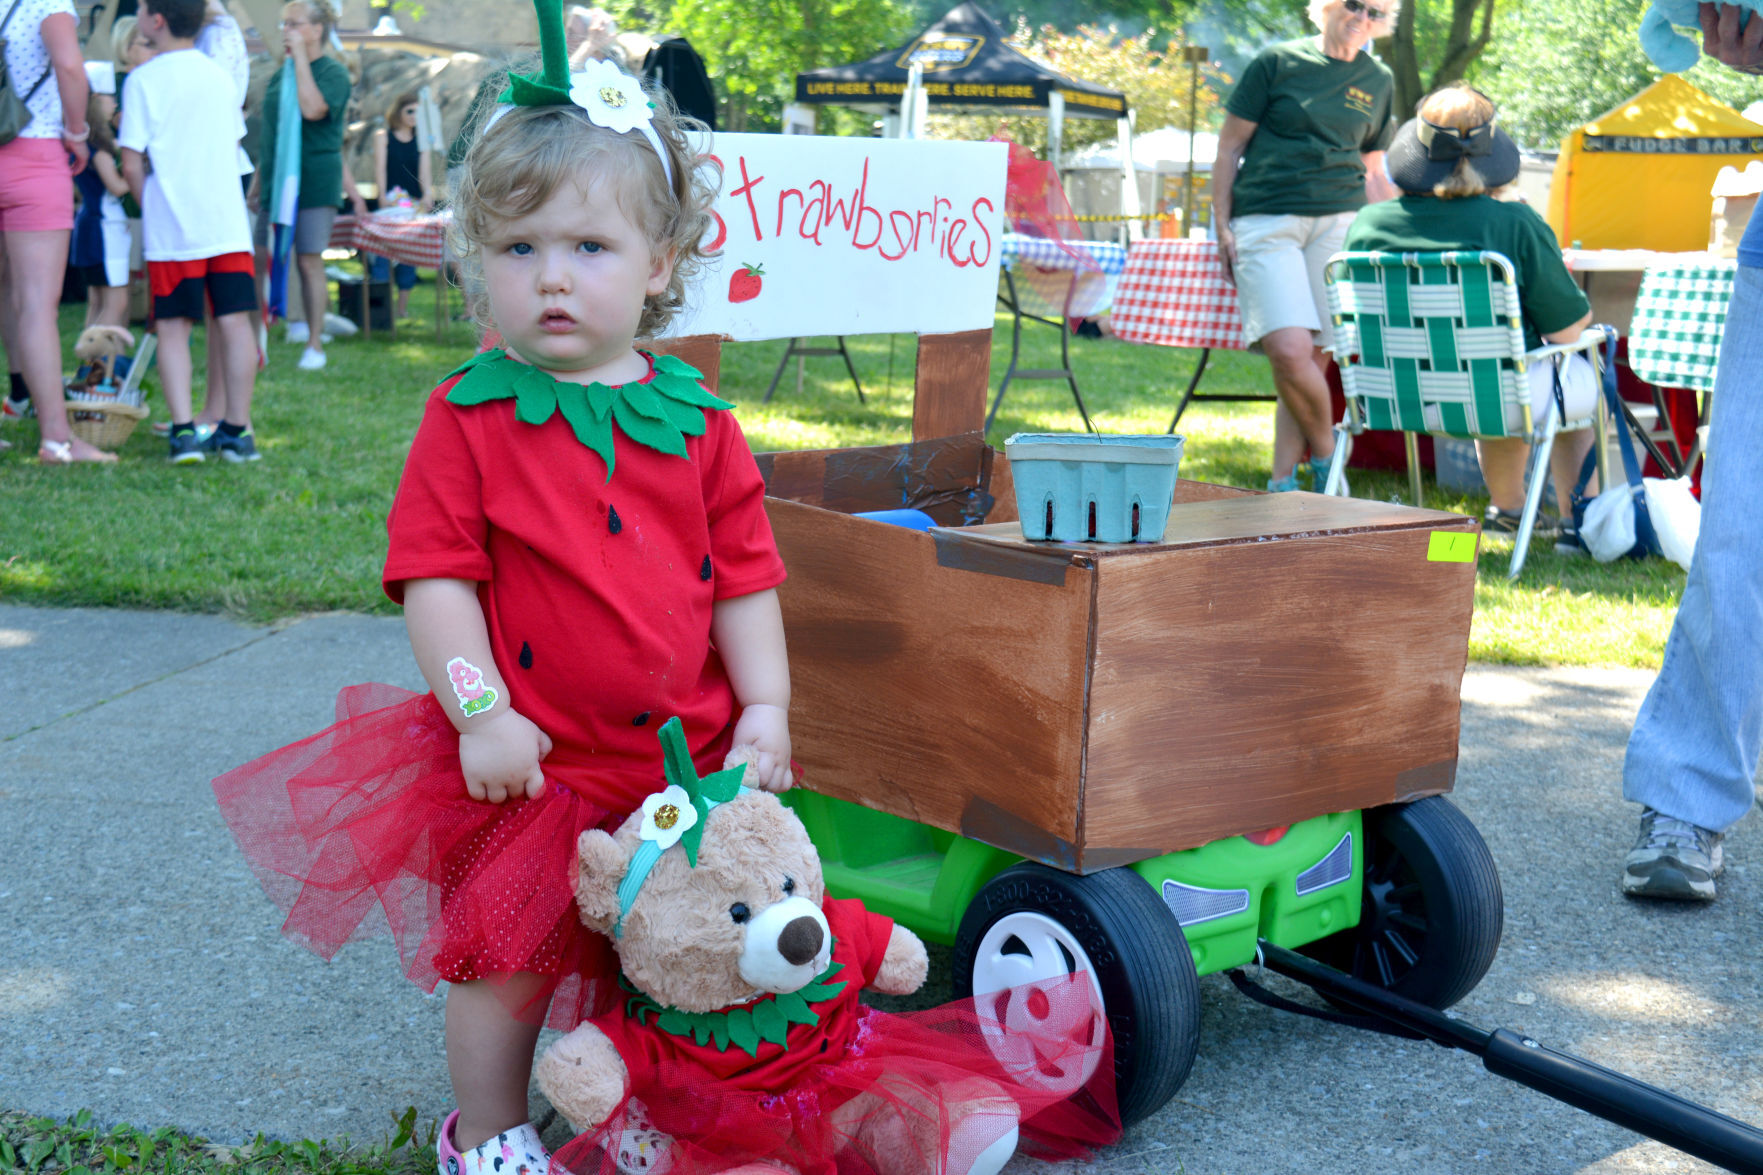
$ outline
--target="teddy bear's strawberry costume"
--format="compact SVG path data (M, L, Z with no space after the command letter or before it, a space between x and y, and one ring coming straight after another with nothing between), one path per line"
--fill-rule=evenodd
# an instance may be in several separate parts
M801 1175L924 1175L998 1170L1016 1146L1044 1158L1078 1157L1119 1137L1109 1039L1088 975L1076 974L915 1012L890 1013L859 1002L863 989L907 995L923 983L926 955L917 937L856 901L827 898L815 848L801 822L776 797L746 790L739 766L700 779L671 720L662 727L668 788L651 796L615 833L583 836L577 892L584 923L610 932L625 968L623 1005L577 1028L549 1049L537 1070L539 1087L582 1134L552 1158L552 1166L575 1175L643 1171L680 1175L785 1170ZM1031 1018L1011 1017L1000 1009L1012 998L1035 1007ZM765 960L782 950L790 969L774 972Z
M342 690L335 726L224 775L214 783L221 809L264 888L288 914L283 932L327 958L371 929L374 907L383 908L409 977L422 986L534 972L552 982L518 1013L565 1029L613 1005L617 965L607 941L581 926L570 897L574 844L583 828L615 824L650 792L663 771L655 727L677 714L697 764L713 770L729 750L737 707L726 672L709 639L713 603L777 586L786 577L763 508L764 481L728 404L704 390L696 371L674 357L653 357L647 379L618 387L567 383L492 350L451 374L431 395L390 515L384 590L401 602L403 581L419 577L476 580L494 656L520 710L553 739L542 797L491 804L469 798L458 761L458 736L435 697L375 684Z

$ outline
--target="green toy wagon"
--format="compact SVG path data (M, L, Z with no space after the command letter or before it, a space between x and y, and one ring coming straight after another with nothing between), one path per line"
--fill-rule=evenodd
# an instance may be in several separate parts
M829 891L863 901L952 951L954 995L998 995L997 1022L1007 1026L1038 1009L1009 1005L1013 985L1058 974L1088 972L1113 1035L1121 1116L1132 1123L1162 1107L1186 1079L1198 1045L1198 975L1248 964L1262 941L1305 951L1354 975L1439 1009L1469 993L1493 962L1503 911L1494 863L1474 827L1442 796L1453 784L1474 580L1475 522L1460 515L1308 494L1269 495L1183 480L1160 543L1029 543L1020 536L1006 460L973 433L895 447L762 455L771 521L791 577L781 592L792 662L794 742L807 784L789 799L821 850ZM917 532L856 515L905 507L923 509L941 525ZM1057 1027L1080 1036L1103 1031L1099 1020ZM1046 1074L1075 1088L1085 1074Z

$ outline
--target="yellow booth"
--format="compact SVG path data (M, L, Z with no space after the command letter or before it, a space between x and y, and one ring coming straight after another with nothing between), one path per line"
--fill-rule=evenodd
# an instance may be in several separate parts
M1593 248L1695 251L1707 248L1710 229L1711 188L1722 165L1741 168L1763 153L1763 128L1672 73L1564 139L1550 188L1548 220L1561 244Z

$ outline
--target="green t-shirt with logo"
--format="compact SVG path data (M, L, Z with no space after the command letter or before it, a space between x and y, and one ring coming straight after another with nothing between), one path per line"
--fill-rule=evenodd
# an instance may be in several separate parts
M1565 329L1584 316L1590 305L1567 269L1557 240L1545 221L1528 205L1482 196L1452 199L1409 195L1367 206L1359 212L1345 236L1344 250L1394 252L1489 251L1501 253L1513 264L1522 312L1526 348L1541 347L1543 334Z
M301 119L301 177L298 205L301 209L339 206L342 195L342 145L353 84L346 66L329 56L321 56L310 62L313 81L328 106L328 113L321 119ZM260 166L272 169L275 158L282 73L278 69L265 90L261 111L259 153Z
M1392 114L1393 78L1387 68L1363 51L1347 62L1327 56L1315 37L1275 44L1261 53L1248 65L1226 103L1226 112L1258 125L1245 150L1232 190L1232 215L1279 214L1322 216L1355 210L1364 205L1364 153L1386 150L1398 125Z

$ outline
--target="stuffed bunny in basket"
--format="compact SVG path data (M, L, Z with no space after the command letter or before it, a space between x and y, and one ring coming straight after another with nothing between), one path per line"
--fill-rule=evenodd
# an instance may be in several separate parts
M113 391L116 383L115 370L117 358L130 353L134 349L135 341L131 333L122 326L96 325L85 328L76 341L73 353L85 364L83 386L87 391L109 384Z
M920 987L928 972L925 947L912 932L851 902L826 898L818 855L799 819L773 795L744 788L741 765L699 779L676 718L661 728L668 784L613 834L590 829L579 838L577 901L583 923L614 938L627 996L621 1009L581 1025L546 1050L535 1071L541 1091L581 1134L551 1160L570 1172L726 1173L992 1175L1015 1153L1020 1122L1037 1115L1029 1140L1070 1153L1117 1136L1108 1064L1100 1065L1077 1124L1065 1120L1068 1090L1055 1093L1016 1081L991 1050L971 1000L924 1012L891 1015L859 1004L860 989L907 995ZM1049 985L1049 998L1090 1001L1088 984L1061 980ZM1054 1040L1053 1049L1095 1048Z

